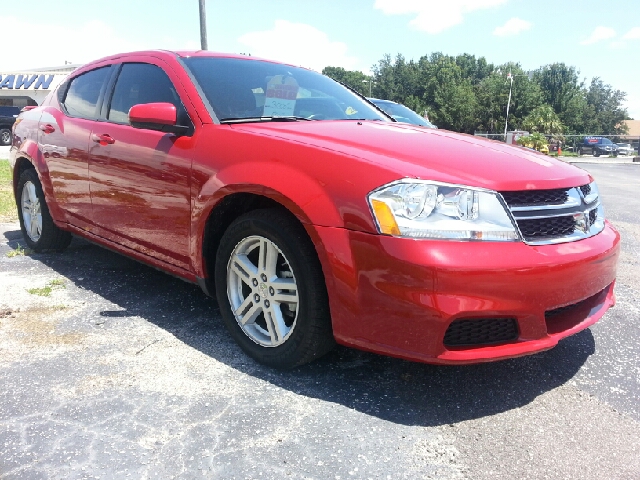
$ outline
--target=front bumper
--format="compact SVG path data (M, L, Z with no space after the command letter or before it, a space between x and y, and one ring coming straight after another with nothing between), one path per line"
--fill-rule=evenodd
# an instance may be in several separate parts
M577 332L596 322L615 302L613 290L619 253L619 234L608 222L602 233L584 240L556 245L532 246L520 243L433 241L397 238L324 227L315 227L325 250L323 265L329 294L335 338L339 343L371 351L423 362L452 364L481 362L520 356L552 348L560 339ZM492 345L445 346L445 334L454 320L514 319L517 326L516 338Z

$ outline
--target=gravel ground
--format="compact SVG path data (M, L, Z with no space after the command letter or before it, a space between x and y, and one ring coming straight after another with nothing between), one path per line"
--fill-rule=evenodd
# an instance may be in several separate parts
M640 231L638 190L640 170L636 165L585 165L599 182L610 217L623 234L623 253L617 289L618 305L593 327L569 338L548 352L520 359L463 367L440 367L407 362L343 348L314 363L285 373L260 366L243 355L225 332L215 303L194 286L75 238L64 254L13 255L22 239L17 223L0 224L0 479L174 478L455 479L639 479L640 471Z

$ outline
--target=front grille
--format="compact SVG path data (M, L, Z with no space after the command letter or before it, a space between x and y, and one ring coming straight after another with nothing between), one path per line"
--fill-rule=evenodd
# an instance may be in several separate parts
M585 196L591 194L591 186L587 184L579 187L559 189L533 190L520 191L500 192L510 210L524 240L531 244L546 244L573 241L592 236L602 230L604 222L597 222L599 203L598 198L589 204L592 210L587 210L587 205L584 200Z
M516 319L510 318L482 318L480 319L459 319L452 322L445 333L444 344L447 347L473 346L488 345L512 341L518 339L518 331Z
M565 203L568 198L568 189L553 189L549 190L533 190L527 191L501 192L505 200L510 207L519 206L552 205L560 205Z
M575 230L576 223L573 216L563 216L561 217L551 217L547 218L526 220L522 219L518 220L518 225L522 234L527 241L546 238L566 236L572 234Z

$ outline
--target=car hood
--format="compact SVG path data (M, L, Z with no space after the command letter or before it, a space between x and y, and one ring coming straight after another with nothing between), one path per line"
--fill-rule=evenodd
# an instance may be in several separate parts
M387 170L393 179L408 177L455 183L497 190L552 189L589 183L590 177L586 172L563 162L527 149L473 136L403 124L367 121L301 121L288 123L279 122L236 124L231 128L302 144L351 157L366 163L367 168L381 168Z

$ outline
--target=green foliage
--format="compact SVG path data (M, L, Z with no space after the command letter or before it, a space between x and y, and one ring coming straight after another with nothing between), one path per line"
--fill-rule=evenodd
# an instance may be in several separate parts
M600 78L593 78L586 95L587 104L592 110L594 114L593 120L592 133L601 134L624 134L628 133L628 128L623 122L628 116L626 110L621 106L626 97L626 93L613 89L610 85L604 84Z
M541 133L536 132L528 136L518 138L517 143L522 146L528 147L540 151L543 147L548 145L546 137Z
M50 296L54 288L65 288L65 281L61 279L53 279L47 283L44 287L27 289L27 292L34 295L43 296Z
M26 249L23 247L18 243L16 248L6 253L7 258L12 258L18 256L23 256L28 255L32 253L30 249Z
M8 160L0 160L0 221L12 221L17 220L17 209L15 199L13 195L12 179L10 166Z
M370 78L359 71L348 71L341 67L333 67L327 66L322 71L323 74L347 86L361 94L368 96L369 90L369 84Z
M532 132L538 132L551 135L564 133L565 127L558 116L554 111L551 106L547 104L543 104L533 109L527 116L522 123L523 129Z
M525 72L518 62L495 66L484 58L466 54L455 56L435 52L424 56L417 61L407 60L400 53L394 58L387 54L372 68L373 76L369 77L360 72L348 71L338 67L326 67L322 72L368 96L368 79L372 78L372 96L401 103L422 115L426 111L433 122L442 128L468 133L479 131L490 133L503 133L505 125L510 85L512 89L508 123L508 130L524 129L556 136L575 133L611 135L624 133L623 121L627 116L626 110L622 107L626 94L605 84L598 78L594 78L587 89L576 68L560 63L543 66L532 72ZM513 83L506 77L510 72L513 76Z

